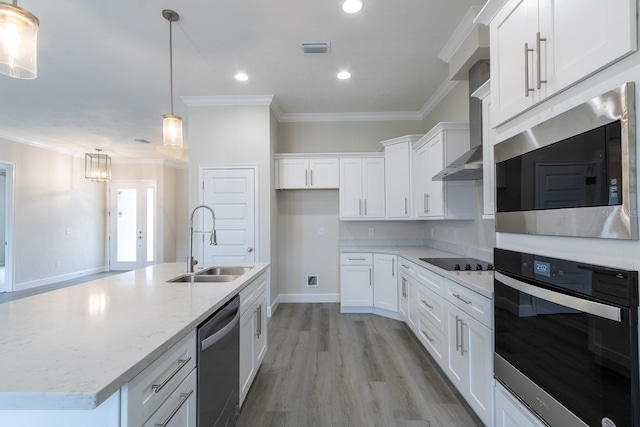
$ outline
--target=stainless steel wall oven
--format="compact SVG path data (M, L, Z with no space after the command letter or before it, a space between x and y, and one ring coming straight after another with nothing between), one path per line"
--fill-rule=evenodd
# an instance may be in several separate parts
M496 231L501 232L638 240L636 185L635 97L633 83L627 83L504 141L495 146L496 176Z
M579 426L640 427L640 401L638 357L638 272L617 269L500 249L495 249L494 255L495 377L549 425L567 427Z

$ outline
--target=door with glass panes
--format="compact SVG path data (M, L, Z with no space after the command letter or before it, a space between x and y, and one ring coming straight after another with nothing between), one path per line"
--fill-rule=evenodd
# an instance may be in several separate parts
M144 267L155 263L156 255L156 180L144 180L140 181L110 181L109 223L109 270L130 270Z

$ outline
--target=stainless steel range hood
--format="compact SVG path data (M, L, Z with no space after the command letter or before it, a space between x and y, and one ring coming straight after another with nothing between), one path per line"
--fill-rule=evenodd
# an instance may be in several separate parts
M436 181L477 180L483 178L482 145L482 102L477 98L469 96L469 117L470 149L445 167L442 171L431 178ZM489 60L481 60L469 69L469 90L470 94L474 92L489 79Z

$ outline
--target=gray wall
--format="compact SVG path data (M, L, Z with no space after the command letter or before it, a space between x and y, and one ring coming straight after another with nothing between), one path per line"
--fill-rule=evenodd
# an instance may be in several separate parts
M71 156L0 138L0 159L15 163L15 290L51 283L62 279L104 270L105 261L106 185L84 179L84 159Z

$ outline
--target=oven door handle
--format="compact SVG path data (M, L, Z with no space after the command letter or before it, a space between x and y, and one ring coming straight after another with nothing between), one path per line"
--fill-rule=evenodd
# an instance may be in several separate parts
M494 278L507 286L530 295L571 308L597 316L618 322L622 321L620 308L599 303L552 291L547 289L534 286L507 276L495 270Z

